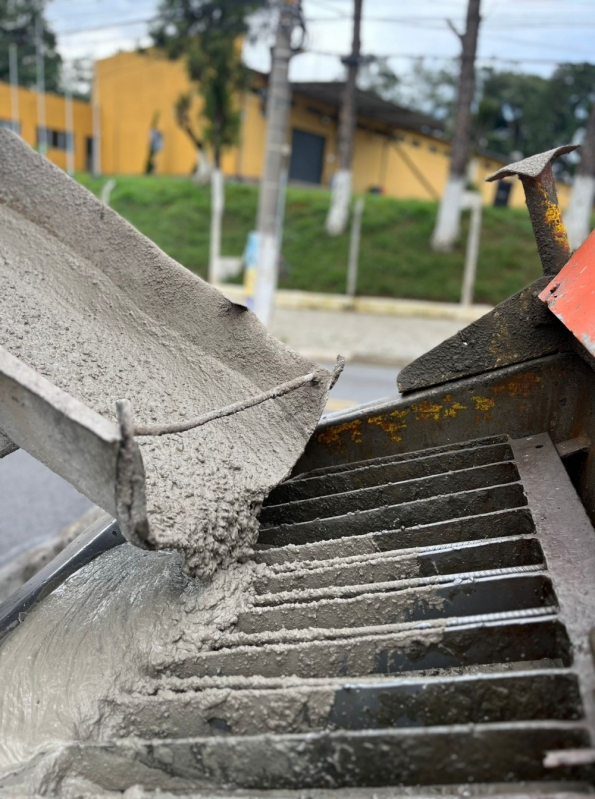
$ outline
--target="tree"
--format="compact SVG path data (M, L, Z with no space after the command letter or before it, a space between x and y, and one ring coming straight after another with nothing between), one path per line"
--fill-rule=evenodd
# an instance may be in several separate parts
M370 56L361 61L358 76L358 82L362 89L373 92L382 98L389 101L398 102L399 92L401 82L399 77L395 72L390 65L388 57L378 57Z
M197 173L201 170L204 142L212 151L214 167L211 174L211 219L209 280L216 283L220 249L221 225L224 209L224 186L221 168L221 157L224 149L237 143L240 125L240 113L238 98L247 86L249 75L241 60L241 39L249 30L248 16L262 6L263 2L255 0L162 0L158 9L158 19L151 32L155 45L166 52L171 59L185 58L188 75L192 86L191 92L178 98L175 110L177 121L197 148ZM191 118L194 93L202 98L200 134L195 131Z
M176 117L180 125L199 149L204 143L210 147L216 169L220 168L222 150L236 143L239 132L240 120L238 97L247 85L249 73L241 61L241 38L247 34L249 27L248 16L264 4L255 0L162 0L158 9L157 20L151 31L154 44L173 59L184 58L192 87L191 92L177 98ZM194 94L202 97L202 109L198 135L190 118Z
M509 70L500 71L490 67L477 70L471 137L474 146L507 156L527 156L572 141L584 129L595 94L595 64L560 64L550 78ZM444 121L447 135L451 135L454 125L456 75L451 69L432 70L417 64L408 81L400 80L392 99ZM561 166L572 171L573 159L567 157Z
M45 75L45 84L46 90L55 92L60 90L62 58L56 49L56 38L43 17L45 5L44 0L0 0L0 81L6 82L10 81L9 52L9 45L14 43L17 47L18 81L20 85L33 88L36 84L35 38L37 17L42 16L42 35L44 47Z
M175 116L177 124L188 135L196 150L197 158L196 165L193 177L196 183L203 185L208 182L210 174L210 169L205 154L205 146L203 138L199 135L193 122L191 112L194 99L194 91L182 92L177 99L175 106Z
M353 33L351 54L342 61L347 66L347 74L343 92L339 118L338 141L338 166L333 179L330 206L326 221L327 232L331 235L338 235L344 232L347 224L351 194L351 164L356 116L356 104L355 100L357 76L361 58L360 54L361 38L360 32L363 0L354 0Z
M452 248L459 234L462 199L465 183L465 176L471 136L472 104L475 87L475 60L480 20L480 0L468 0L466 27L465 34L458 34L462 45L460 74L457 89L457 96L454 128L452 138L452 152L449 176L440 204L436 223L432 237L432 249L447 251Z

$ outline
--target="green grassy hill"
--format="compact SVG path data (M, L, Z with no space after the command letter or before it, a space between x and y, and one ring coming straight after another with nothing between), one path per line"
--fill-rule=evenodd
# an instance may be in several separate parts
M429 241L436 213L436 203L397 200L369 195L366 199L362 228L358 290L359 295L409 298L457 302L460 295L468 214L464 217L462 238L454 252L442 255L431 251ZM203 277L207 274L209 222L209 187L198 188L188 179L149 176L129 177L118 177L110 202L111 206L176 260ZM283 248L284 263L280 277L280 288L344 293L349 242L349 234L330 239L323 230L329 195L326 191L292 188L288 190ZM526 209L485 208L484 212L475 301L496 304L542 274ZM226 208L223 229L222 254L232 256L242 254L247 234L256 223L257 189L252 186L229 183L226 187ZM105 181L80 174L79 181L98 195Z

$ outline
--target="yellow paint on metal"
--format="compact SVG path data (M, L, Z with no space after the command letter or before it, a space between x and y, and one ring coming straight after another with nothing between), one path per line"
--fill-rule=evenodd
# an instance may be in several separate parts
M349 433L354 443L361 443L361 420L355 420L353 421L330 427L323 431L318 435L317 439L320 444L329 446L336 445L341 445L341 434L345 432Z
M517 396L529 397L532 391L541 381L541 377L535 373L530 372L517 375L498 386L494 386L491 390L493 394L497 394L505 392L511 397L519 397Z
M436 421L440 420L440 415L443 408L441 404L426 402L411 405L411 408L416 415L416 420L424 420L432 418Z
M377 415L379 416L369 417L367 421L369 425L377 425L385 432L389 434L392 441L397 442L402 441L402 437L399 433L399 431L406 428L408 424L390 421L388 415ZM389 416L393 416L392 412Z
M495 406L495 400L486 397L478 396L473 396L472 398L474 401L476 406L476 410L486 412Z
M458 411L467 409L467 407L455 401L450 408L445 408L444 413L444 418L456 418Z
M546 223L556 238L566 239L566 227L563 222L560 209L558 205L549 200L545 188L541 187L543 199L545 218Z

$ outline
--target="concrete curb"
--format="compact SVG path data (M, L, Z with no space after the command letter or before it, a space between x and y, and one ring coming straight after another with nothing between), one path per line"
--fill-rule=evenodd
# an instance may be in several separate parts
M315 350L303 348L292 348L305 358L315 363L334 364L338 353L345 359L346 363L354 363L379 366L393 367L397 369L401 369L411 362L411 359L379 355L373 352L343 351L341 347L336 350Z
M336 312L351 312L376 315L431 318L451 320L469 323L475 321L492 309L492 306L478 304L467 306L452 303L371 297L359 297L351 298L343 295L284 290L277 290L275 298L275 307L294 310L320 310ZM214 286L234 302L244 304L244 286L232 284L218 284Z

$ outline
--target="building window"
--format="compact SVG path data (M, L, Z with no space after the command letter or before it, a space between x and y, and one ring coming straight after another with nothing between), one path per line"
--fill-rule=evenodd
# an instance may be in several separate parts
M16 133L20 135L21 127L20 122L14 122L11 120L4 119L0 119L0 129L6 129L11 130Z
M73 143L72 138L72 134L66 132L45 128L45 144L50 149L68 150ZM37 144L40 145L43 137L44 128L37 127Z

